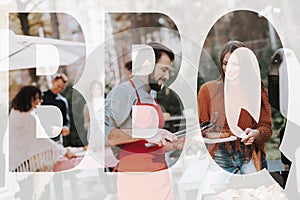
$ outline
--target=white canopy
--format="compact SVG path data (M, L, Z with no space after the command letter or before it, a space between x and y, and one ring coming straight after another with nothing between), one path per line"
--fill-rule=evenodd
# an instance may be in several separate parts
M9 70L13 70L29 68L36 68L36 58L37 52L36 50L38 45L53 45L57 49L59 56L59 65L69 65L73 63L85 55L86 51L85 44L81 42L66 41L62 40L30 36L18 35L15 34L11 31L8 32L10 33L5 35L9 38L8 43L4 40L5 45L1 45L2 50L0 58L0 71L6 71L4 67L5 66L9 65ZM5 36L1 38L5 40ZM50 57L53 54L49 54ZM7 47L8 49L8 55L7 52Z

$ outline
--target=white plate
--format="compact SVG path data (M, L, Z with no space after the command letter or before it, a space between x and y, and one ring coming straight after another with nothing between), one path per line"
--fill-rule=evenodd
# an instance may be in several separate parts
M86 150L82 147L66 147L66 149L69 149L71 153L77 156L84 156L86 152Z
M238 138L235 136L229 136L231 137L217 139L203 138L205 143L210 144L221 143L223 142L234 141Z
M85 156L86 151L81 151L83 152L78 152L74 154L77 156Z

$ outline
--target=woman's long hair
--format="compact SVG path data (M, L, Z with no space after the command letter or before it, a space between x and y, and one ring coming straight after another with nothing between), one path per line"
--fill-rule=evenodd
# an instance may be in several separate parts
M244 47L248 48L245 43L236 40L232 40L232 41L227 42L223 48L221 53L220 56L221 75L220 79L224 82L225 78L225 74L223 70L223 62L224 58L227 53L233 53L237 48ZM265 85L261 81L261 86L262 92L267 93L267 89Z
M224 58L227 53L233 53L233 51L240 47L247 47L244 43L239 41L234 40L232 41L227 42L223 48L221 53L220 56L220 60L221 74L221 78L223 82L225 78L225 74L223 70L223 62Z
M17 94L13 99L12 102L12 108L21 112L27 112L32 109L32 101L35 100L36 100L36 94L39 94L39 98L41 98L41 93L40 89L34 86L24 86Z

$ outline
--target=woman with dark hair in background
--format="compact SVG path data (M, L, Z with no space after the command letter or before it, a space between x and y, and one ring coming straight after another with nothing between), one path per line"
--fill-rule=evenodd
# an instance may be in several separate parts
M265 143L270 138L272 133L271 118L271 110L266 89L261 83L261 100L260 117L257 123L250 114L246 110L242 109L239 116L238 125L241 130L245 133L246 137L241 140L230 141L214 144L208 144L208 149L211 155L217 164L225 170L232 173L239 173L243 174L252 173L266 167L266 150ZM250 83L243 83L245 78L240 71L246 68L243 59L252 62L253 58L244 58L242 59L236 55L231 58L232 64L230 71L227 69L227 65L229 58L236 49L247 46L245 44L239 41L229 41L224 47L220 56L221 70L222 75L219 79L205 83L200 89L198 96L198 101L199 117L200 123L212 121L214 113L219 113L219 116L214 128L206 131L204 135L209 138L214 135L218 138L226 138L233 135L232 130L230 130L225 112L224 91L224 87L225 73L228 73L227 78L232 80L232 83L238 81L242 86L238 90L232 91L235 95L233 104L237 103L241 97L242 98L249 102L254 94L247 94L248 88ZM211 132L216 132L219 134L214 134Z
M71 153L67 150L63 148L63 146L56 143L49 138L36 138L36 131L41 135L47 135L39 120L39 119L35 112L36 107L41 104L41 93L40 89L34 86L24 86L12 100L12 109L9 118L9 139L10 143L9 148L9 171L18 172L30 172L49 171L53 171L53 167L60 157L65 155L69 158L72 157Z

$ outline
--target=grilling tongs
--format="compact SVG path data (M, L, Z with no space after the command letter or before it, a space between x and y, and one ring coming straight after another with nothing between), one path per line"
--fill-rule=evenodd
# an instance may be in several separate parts
M201 132L213 127L214 127L219 117L219 113L218 112L214 112L213 117L211 121L205 122L200 125L200 127ZM193 130L198 128L199 126L197 125L196 125L180 131L174 133L178 138L181 137L185 136L187 131L193 131ZM145 146L147 148L151 147L156 146L156 144L150 143L146 143Z

